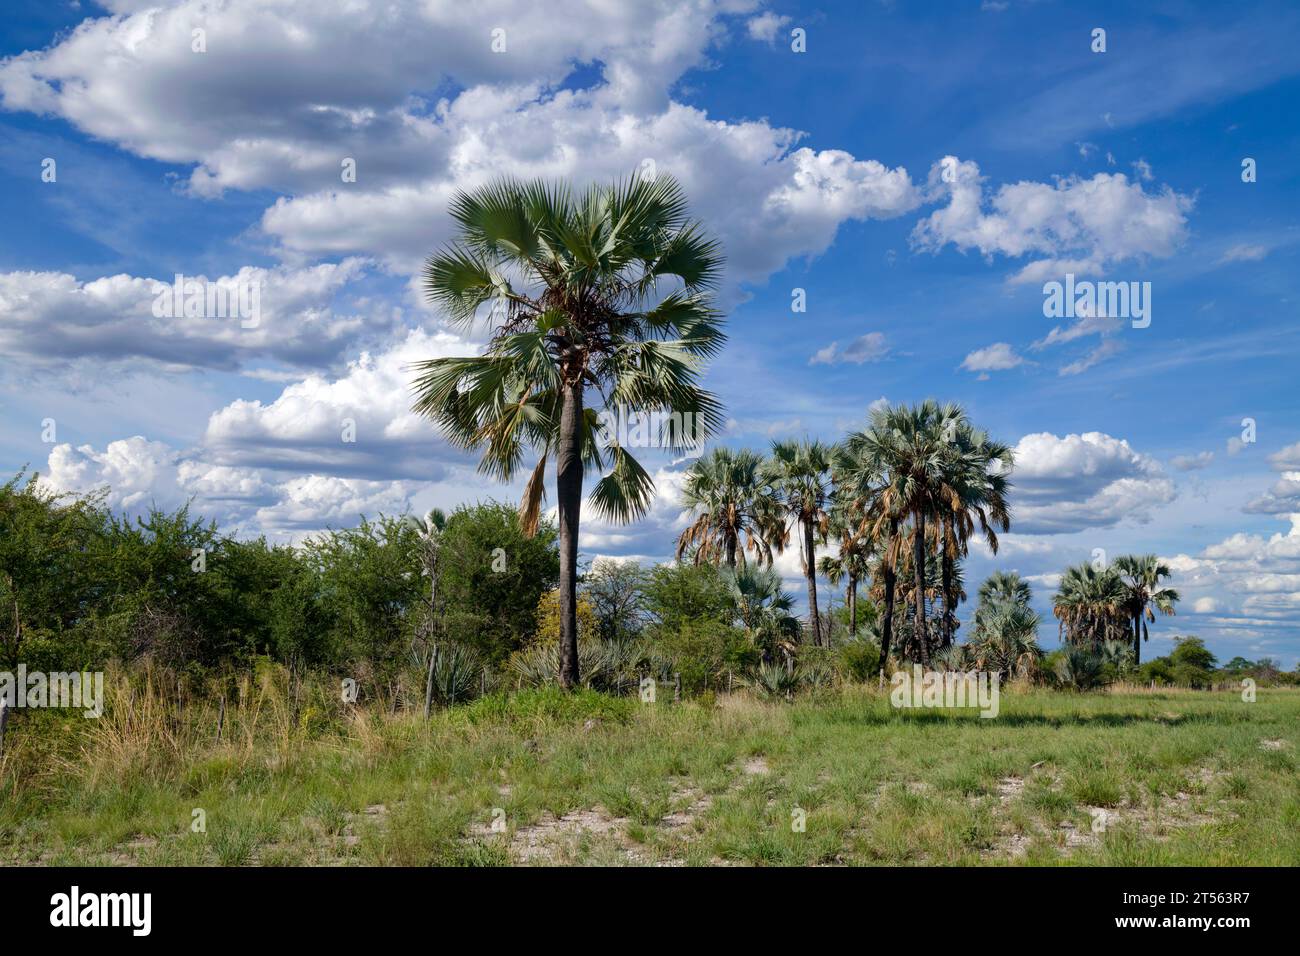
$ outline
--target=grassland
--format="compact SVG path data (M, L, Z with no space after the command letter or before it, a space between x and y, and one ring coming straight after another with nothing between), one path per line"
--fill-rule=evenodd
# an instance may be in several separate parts
M1300 865L1300 691L1262 689L1253 704L1232 693L1139 690L1082 695L1037 691L1003 693L999 717L981 720L974 712L896 711L874 690L848 689L780 704L735 697L670 705L545 691L491 697L435 715L427 725L418 716L359 711L323 731L306 732L303 716L243 724L232 714L223 742L134 715L109 713L40 759L27 753L22 774L9 765L0 796L0 861L7 864L430 865L584 864L627 865L1193 865Z

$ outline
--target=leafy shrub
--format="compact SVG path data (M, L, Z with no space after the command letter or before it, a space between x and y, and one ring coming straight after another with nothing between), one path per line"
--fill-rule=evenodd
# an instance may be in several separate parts
M782 663L766 663L761 663L746 676L743 683L760 697L767 699L784 699L790 697L799 686L800 680L797 670L792 671Z
M873 641L859 638L845 642L838 650L839 673L846 679L858 683L864 683L875 680L880 668L880 647Z
M1050 655L1055 676L1062 686L1081 691L1090 690L1102 685L1105 679L1104 667L1105 663L1100 653L1091 649L1071 646L1063 648Z
M963 645L953 644L934 653L931 664L934 669L942 671L951 671L964 672L971 669L972 665L967 648Z
M683 563L655 566L650 573L650 579L645 588L645 608L664 631L674 631L690 620L710 619L727 622L732 615L723 572L709 564L696 565Z
M839 677L837 656L834 651L820 647L806 646L801 648L796 668L797 686L813 689L822 689L834 686Z
M608 642L592 639L579 641L578 648L579 683L585 687L614 692L621 692L637 685L639 668L645 665L644 649L635 642ZM518 686L534 688L557 685L560 665L560 644L556 642L535 644L512 655L508 663Z
M652 657L662 659L670 671L681 675L684 693L696 694L706 689L725 686L727 670L744 673L758 662L758 652L749 641L743 631L715 620L697 618L684 620L672 631L657 629L657 637L652 646Z
M477 653L470 647L454 643L440 643L433 650L434 658L432 674L433 701L441 706L448 706L467 701L478 695L482 685L483 666ZM427 656L421 663L427 667Z

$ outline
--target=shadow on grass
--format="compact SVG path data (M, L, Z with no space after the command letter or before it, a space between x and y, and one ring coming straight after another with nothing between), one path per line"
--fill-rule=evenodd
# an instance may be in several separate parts
M1125 713L1072 714L1054 715L1039 713L1000 713L997 717L983 718L976 708L961 711L930 709L900 709L884 712L876 711L840 712L819 715L817 721L868 726L907 725L950 725L958 723L971 723L991 727L1122 727L1145 724L1170 727L1188 725L1223 725L1249 723L1254 719L1248 714L1202 713L1166 715L1133 712Z

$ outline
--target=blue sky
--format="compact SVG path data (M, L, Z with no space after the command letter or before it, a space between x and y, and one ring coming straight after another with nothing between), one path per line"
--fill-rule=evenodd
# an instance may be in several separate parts
M0 211L8 225L0 239L0 463L9 474L28 463L59 489L112 488L112 503L127 510L187 501L243 532L287 540L367 514L517 495L518 487L490 485L407 409L405 362L477 349L422 305L414 278L422 258L450 235L444 209L453 190L504 174L602 180L652 163L678 177L727 252L729 345L707 376L731 416L721 443L761 447L778 437L836 438L862 423L872 401L955 400L1018 453L1014 526L997 558L973 551L966 573L970 591L994 566L1029 575L1051 645L1050 595L1060 570L1094 553L1156 552L1170 562L1183 598L1177 618L1159 621L1148 654L1167 652L1174 634L1199 633L1220 656L1300 658L1300 417L1297 413L1297 179L1300 10L1280 4L976 2L799 4L728 0L624 6L583 2L391 3L274 2L61 4L18 0L0 28ZM153 287L177 274L257 282L264 293L259 327L242 330L237 319L155 318ZM651 455L660 493L651 515L627 529L586 523L585 554L663 559L683 522L674 496L686 463ZM1045 318L1043 282L1078 279L1151 283L1151 325L1137 329L1123 316ZM356 421L357 442L340 442L340 419ZM798 555L780 565L797 594ZM343 160L356 160L356 182L341 180ZM1242 182L1243 159L1255 160L1256 182ZM1094 29L1105 29L1105 52L1092 52Z

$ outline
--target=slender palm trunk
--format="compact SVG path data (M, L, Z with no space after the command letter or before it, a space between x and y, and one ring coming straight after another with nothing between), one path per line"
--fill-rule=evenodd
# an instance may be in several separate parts
M943 533L940 539L943 600L943 617L940 628L941 642L941 647L948 647L952 642L951 624L953 612L952 575L953 568L952 561L947 549L948 536L950 532L950 518L945 516L942 526Z
M923 665L928 665L930 661L929 643L926 625L925 604L925 516L923 512L917 512L913 544L914 590L914 626L919 654Z
M820 645L822 641L816 589L816 573L813 526L811 520L802 522L803 527L805 559L805 573L807 584L810 613L810 622L813 632L815 645Z
M728 568L734 571L737 565L737 552L738 540L736 535L728 532L726 544L727 564Z
M849 574L848 592L850 623L850 633L852 637L857 637L857 592L858 584L856 574Z
M1140 664L1141 648L1141 613L1140 611L1134 615L1134 662L1135 666Z
M565 385L557 453L557 494L559 533L560 583L559 603L560 619L560 686L567 689L575 687L579 682L576 606L576 594L580 511L582 492L581 427L583 411L583 384L579 381Z
M881 635L880 677L883 684L892 637L896 575L888 551L882 562L884 597L883 621ZM889 533L889 549L892 550L892 546L897 534L897 522L891 522Z

